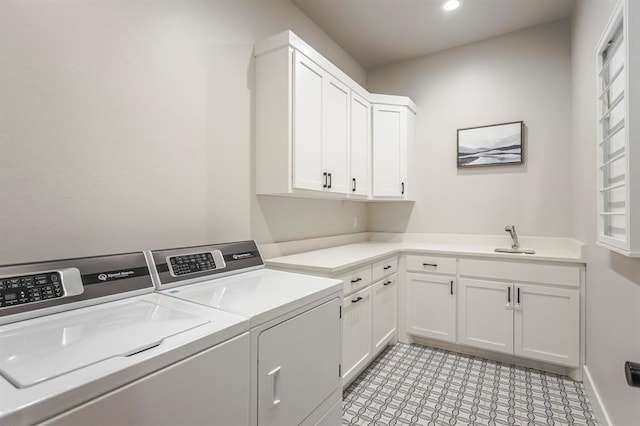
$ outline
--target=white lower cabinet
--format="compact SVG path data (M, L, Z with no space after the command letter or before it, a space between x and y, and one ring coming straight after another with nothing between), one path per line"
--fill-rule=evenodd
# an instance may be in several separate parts
M413 335L451 342L456 342L456 298L454 292L455 277L422 274L407 273L407 301L406 305L407 313L407 332Z
M372 315L373 353L377 353L385 347L391 338L396 333L397 297L397 286L395 274L394 276L386 278L372 286Z
M337 277L345 282L345 297L343 301L342 319L343 335L342 358L342 379L343 387L347 386L397 335L397 276L398 258L394 256L357 269Z
M514 324L515 328L515 354L550 362L570 366L579 366L579 337L580 333L579 314L579 291L574 289L544 287L533 285L515 284Z
M458 323L459 337L459 343L484 349L506 353L513 353L513 314L511 302L512 298L512 285L507 283L479 280L466 279L462 278L459 282L459 319Z
M458 342L470 346L516 355L566 366L575 367L579 366L579 338L580 334L579 313L579 289L551 287L543 285L500 282L461 278L459 282L459 291Z
M344 298L342 313L343 340L342 355L342 375L343 383L347 383L350 380L367 364L371 361L372 355L372 288L370 286Z

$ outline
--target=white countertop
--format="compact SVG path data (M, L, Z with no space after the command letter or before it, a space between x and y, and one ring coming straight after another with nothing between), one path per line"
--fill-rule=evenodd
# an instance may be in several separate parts
M549 244L550 248L543 248L521 245L525 248L534 248L536 253L531 255L525 254L498 253L494 252L495 245L483 244L479 241L476 245L468 241L462 244L458 242L447 243L442 241L432 242L389 242L368 241L277 257L265 260L266 266L281 269L291 269L326 274L332 274L348 270L364 263L376 261L385 257L403 252L408 252L438 255L461 256L477 256L490 258L547 262L584 263L579 243L573 246L565 244Z

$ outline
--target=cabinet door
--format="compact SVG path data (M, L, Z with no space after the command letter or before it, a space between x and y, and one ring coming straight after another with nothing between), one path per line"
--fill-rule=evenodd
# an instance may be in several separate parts
M310 414L333 392L341 386L339 374L340 350L340 320L339 315L340 299L335 299L262 332L258 338L258 424L267 425L288 425L299 424Z
M294 58L293 123L293 187L298 189L323 190L324 182L322 164L323 113L324 71L317 65L299 52L295 52Z
M480 348L507 353L513 353L513 288L512 284L497 282L467 279L459 279L459 306L458 325L459 343Z
M394 275L383 280L377 283L372 286L372 297L373 301L372 316L373 350L374 355L387 345L389 341L396 332L396 322L397 291L396 276Z
M383 105L373 105L373 133L372 137L373 161L373 196L386 197L404 198L405 188L405 174L403 157L406 157L407 125L407 109L403 107Z
M414 335L452 342L456 342L456 319L455 278L447 276L438 276L407 273L407 332Z
M579 363L579 291L574 289L554 288L540 286L517 284L515 290L514 316L515 320L515 353L522 356L569 366L577 367Z
M345 194L350 191L349 176L349 128L350 88L331 76L325 75L325 90L323 102L323 118L324 122L323 145L323 172L328 172L328 191Z
M371 359L372 337L372 314L371 287L368 287L344 299L343 306L343 353L342 357L343 383L349 381L359 369L368 363Z
M366 196L370 195L370 153L371 149L370 122L370 105L368 101L352 92L351 101L351 128L350 151L351 194Z

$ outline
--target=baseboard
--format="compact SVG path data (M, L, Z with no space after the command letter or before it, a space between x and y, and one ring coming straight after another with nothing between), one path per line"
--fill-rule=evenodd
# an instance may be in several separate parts
M527 368L531 368L563 376L567 376L577 381L582 381L582 370L578 368L567 367L541 361L534 360L513 355L500 353L449 342L409 335L409 340L399 340L405 343L415 343L463 354L473 356L484 358L494 361L518 366Z
M604 424L609 426L613 425L602 400L597 390L587 367L586 364L583 368L583 383L588 396L591 403L594 414L597 416L599 424Z

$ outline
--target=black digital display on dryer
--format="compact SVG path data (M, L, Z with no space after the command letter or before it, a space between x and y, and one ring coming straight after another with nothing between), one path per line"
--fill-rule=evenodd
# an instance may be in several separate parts
M206 252L202 253L199 253L175 256L169 258L170 267L174 276L180 276L188 274L202 272L216 269L216 265L212 252Z

